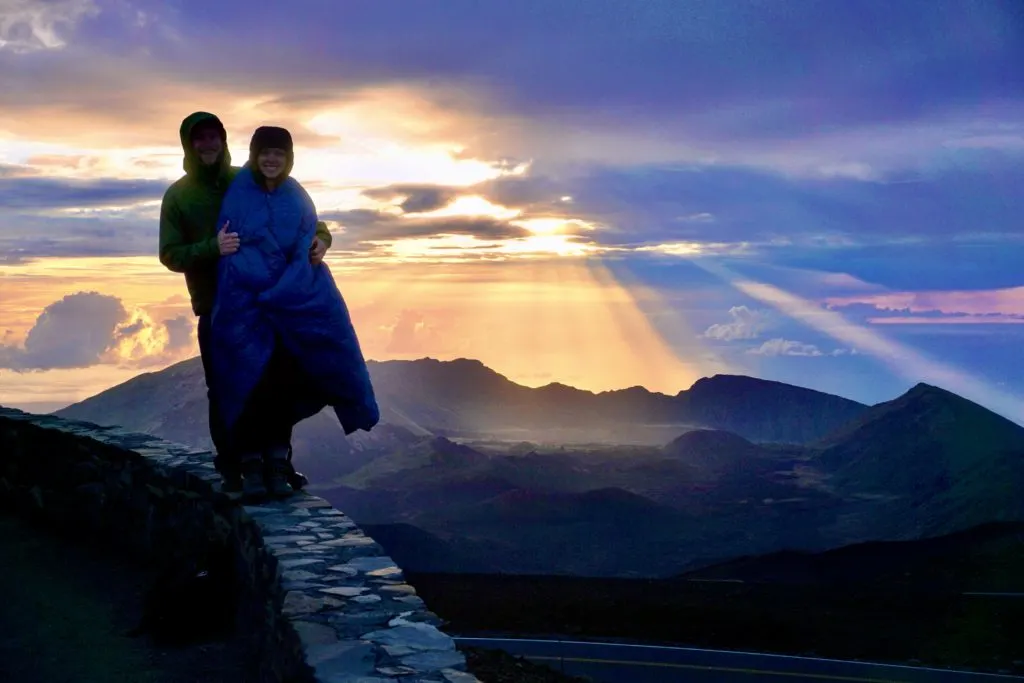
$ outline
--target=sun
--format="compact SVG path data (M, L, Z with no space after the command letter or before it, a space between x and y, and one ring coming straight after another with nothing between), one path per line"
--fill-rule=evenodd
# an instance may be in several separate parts
M527 230L533 235L542 236L565 235L592 231L597 227L593 224L580 219L561 217L539 217L514 221L512 223Z

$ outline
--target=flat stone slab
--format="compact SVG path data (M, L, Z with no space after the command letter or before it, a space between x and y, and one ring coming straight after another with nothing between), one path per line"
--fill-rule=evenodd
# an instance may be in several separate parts
M418 651L427 650L441 650L454 649L453 639L429 624L403 622L386 630L375 631L362 636L367 640L385 645L404 646Z

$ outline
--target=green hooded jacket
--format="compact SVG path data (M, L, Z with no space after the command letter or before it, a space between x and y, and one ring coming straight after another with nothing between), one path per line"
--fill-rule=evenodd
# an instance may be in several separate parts
M204 112L195 112L183 120L179 133L184 153L183 166L186 174L170 186L162 200L160 220L159 255L161 263L171 271L184 273L194 313L199 316L211 312L216 294L218 247L217 234L220 228L217 223L224 195L239 169L231 166L231 159L225 139L223 152L218 165L204 166L191 145L191 132L201 122L213 122L223 129L223 125L215 115ZM329 247L331 243L331 234L321 220L317 225L317 236Z

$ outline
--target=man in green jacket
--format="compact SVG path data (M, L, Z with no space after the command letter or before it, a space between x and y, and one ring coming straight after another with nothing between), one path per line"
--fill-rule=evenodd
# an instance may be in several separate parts
M159 251L160 260L170 271L184 273L194 315L198 316L198 340L208 391L210 432L216 452L215 465L223 478L225 491L241 492L242 484L237 455L233 453L212 396L208 348L210 318L216 293L218 258L237 252L239 245L238 234L229 231L230 225L217 226L223 197L239 169L232 166L224 126L215 115L205 112L195 112L184 119L179 132L184 154L184 175L166 191L161 205ZM331 244L331 235L323 222L318 222L316 238L310 248L310 260L319 263ZM306 483L305 477L293 470L288 480L296 490Z

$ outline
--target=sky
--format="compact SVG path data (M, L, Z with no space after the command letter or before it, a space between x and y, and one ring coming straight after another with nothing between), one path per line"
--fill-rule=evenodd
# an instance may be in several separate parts
M367 357L375 359L470 357L529 387L558 382L596 391L638 386L673 394L714 373L745 374L822 390L871 404L893 399L919 382L935 384L1024 423L1024 234L1024 4L1016 0L790 1L746 0L363 0L254 3L237 0L0 0L0 405L51 409L197 354L195 324L181 275L167 272L157 260L158 214L163 192L182 172L178 125L193 110L213 111L224 120L235 162L243 162L252 131L259 125L285 125L297 141L294 175L308 189L335 239L326 259L348 304Z

